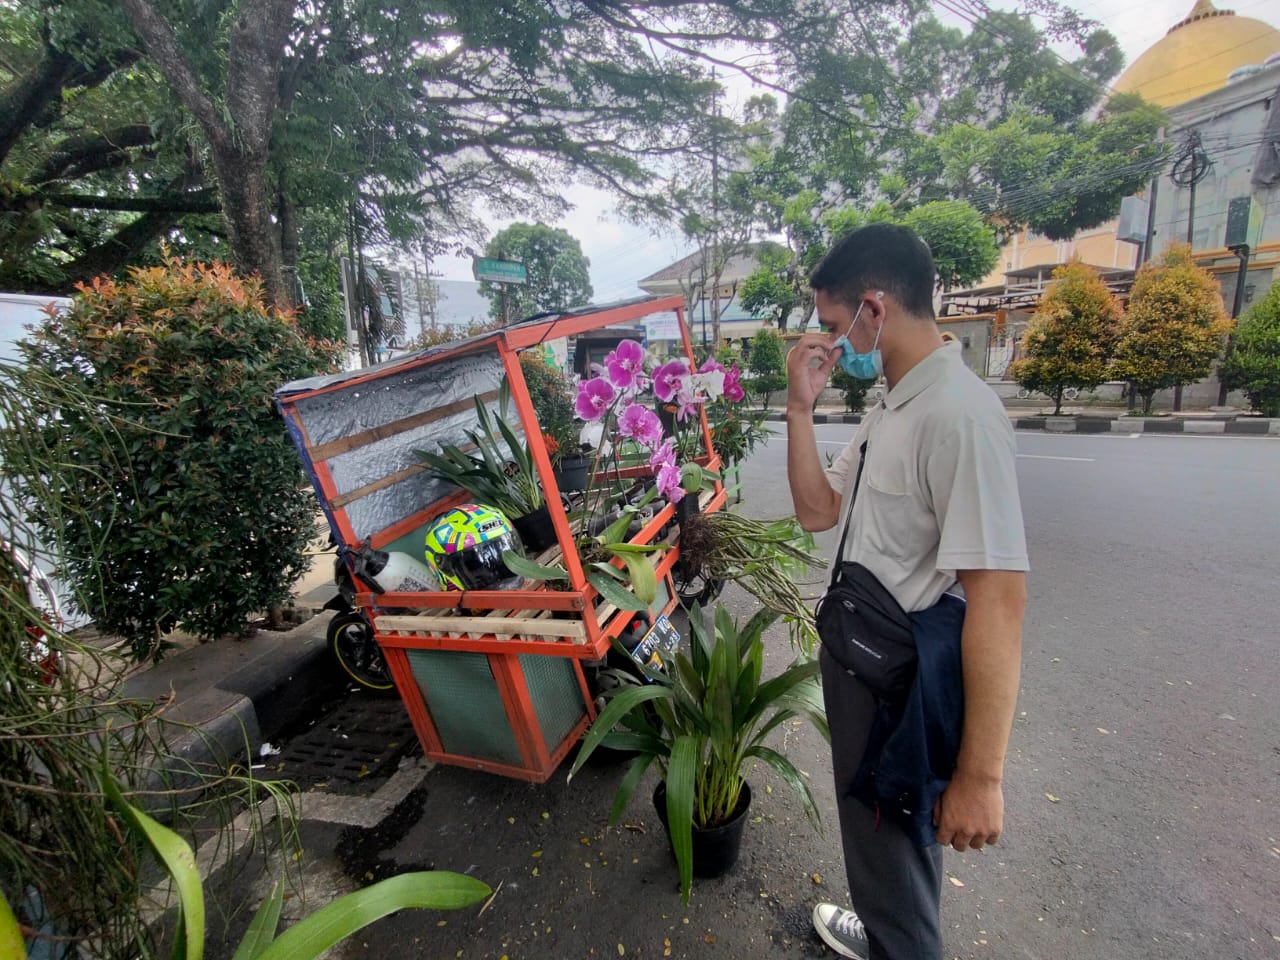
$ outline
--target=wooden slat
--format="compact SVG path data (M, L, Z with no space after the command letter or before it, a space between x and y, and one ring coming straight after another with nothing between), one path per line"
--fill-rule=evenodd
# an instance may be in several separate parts
M311 449L312 460L324 460L397 435L474 408L474 400L469 397L446 406L423 412L319 445ZM497 399L498 391L491 391L480 396L481 401L487 404Z
M408 467L384 477L379 480L333 498L330 502L331 509L340 509L352 502L370 494L400 482L416 474L429 469L425 463Z
M398 616L381 615L377 619L377 632L396 633L443 633L451 635L459 632L475 636L498 634L527 636L568 637L577 642L586 642L585 626L580 620L558 619L543 620L531 617L482 617Z

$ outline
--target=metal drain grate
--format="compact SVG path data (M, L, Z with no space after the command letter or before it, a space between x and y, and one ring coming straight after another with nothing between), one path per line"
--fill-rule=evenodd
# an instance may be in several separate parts
M283 744L280 754L269 767L273 776L295 781L304 789L321 785L335 793L365 793L374 791L395 771L400 760L411 750L420 749L404 706L398 699L365 697L356 695L338 702L309 728Z

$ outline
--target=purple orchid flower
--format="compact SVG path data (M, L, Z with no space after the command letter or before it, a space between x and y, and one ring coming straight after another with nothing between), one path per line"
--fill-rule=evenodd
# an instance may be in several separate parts
M620 436L632 439L651 449L658 447L662 443L663 433L661 423L657 415L652 411L638 404L631 404L624 409L618 420L618 431Z
M643 377L644 348L635 340L622 340L614 351L610 353L606 359L606 366L609 378L613 386L621 390L633 390L642 385Z
M665 464L657 472L656 477L657 487L660 494L673 504L677 503L682 499L686 492L680 485L681 477L681 470L673 464Z
M741 372L737 364L733 364L725 373L724 388L723 396L732 403L742 402L746 393L741 385Z
M681 388L685 380L690 374L689 365L687 359L676 359L660 366L653 372L654 392L658 399L663 402L669 402Z
M673 438L667 438L653 450L649 462L651 468L656 474L665 466L676 466L676 452Z
M691 414L696 412L700 406L707 401L707 397L697 393L690 384L686 384L676 393L676 399L678 406L676 413L677 420L683 422Z
M600 376L586 381L580 385L575 405L575 411L580 418L589 422L597 421L604 415L616 397L616 392L609 382Z

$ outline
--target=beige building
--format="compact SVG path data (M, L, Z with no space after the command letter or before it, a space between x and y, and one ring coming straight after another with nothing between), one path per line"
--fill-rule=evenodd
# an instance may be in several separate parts
M1234 11L1216 8L1210 0L1198 0L1186 18L1173 25L1167 35L1138 57L1113 84L1114 91L1139 93L1148 100L1168 108L1184 104L1256 71L1268 58L1280 53L1280 30L1260 20L1236 15ZM1139 245L1115 239L1118 223L1114 220L1063 241L1054 241L1030 231L1022 231L1006 244L993 271L976 286L986 288L1003 284L1006 273L1068 262L1073 256L1102 269L1133 269L1138 265Z

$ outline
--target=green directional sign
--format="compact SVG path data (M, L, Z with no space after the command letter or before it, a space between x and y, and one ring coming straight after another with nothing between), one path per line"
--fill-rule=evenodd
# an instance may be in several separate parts
M488 258L474 258L473 263L473 275L477 281L483 280L500 283L523 284L527 282L527 271L524 264L516 261Z

